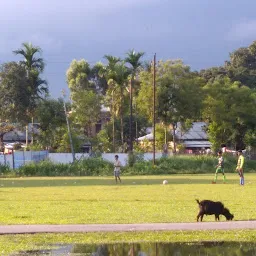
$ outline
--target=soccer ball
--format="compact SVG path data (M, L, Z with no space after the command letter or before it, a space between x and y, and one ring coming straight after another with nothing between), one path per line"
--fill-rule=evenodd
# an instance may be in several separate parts
M169 183L167 182L169 181L165 180L163 181L163 185L165 185Z

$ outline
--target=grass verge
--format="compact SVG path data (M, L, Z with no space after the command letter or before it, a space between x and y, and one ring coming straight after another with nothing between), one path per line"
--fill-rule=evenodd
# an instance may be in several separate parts
M115 243L126 243L149 242L187 242L217 241L240 242L250 242L254 243L256 239L256 234L254 230L236 230L234 231L188 231L184 232L180 231L170 232L131 232L119 233L121 232L113 233L91 233L87 234L81 233L57 234L46 234L24 235L6 235L0 236L0 249L1 255L9 255L7 254L20 251L44 249L48 248L57 244L92 244Z

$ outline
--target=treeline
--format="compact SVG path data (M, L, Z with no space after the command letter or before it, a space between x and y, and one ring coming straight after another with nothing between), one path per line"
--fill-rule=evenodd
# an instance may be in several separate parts
M238 49L230 54L230 59L220 67L215 67L197 72L193 71L180 60L157 61L156 66L156 102L157 130L156 136L157 148L161 149L170 140L175 141L175 131L179 122L185 132L194 121L205 121L208 125L206 129L215 150L223 143L230 147L239 149L256 146L256 41L251 46ZM124 59L109 55L104 55L105 63L99 62L92 66L85 60L73 60L66 73L66 78L70 93L72 103L67 103L69 120L70 120L75 151L79 151L82 143L91 142L94 147L94 151L115 152L126 152L131 138L136 151L146 151L151 150L151 145L142 148L135 139L146 134L146 128L152 126L153 110L153 66L151 62L142 62L144 53L130 50ZM25 61L5 63L0 66L0 102L2 109L0 116L1 121L0 130L0 142L4 133L13 129L13 123L27 124L33 118L35 122L40 123L40 132L35 138L35 143L29 147L40 149L50 149L56 152L70 152L70 148L62 99L55 100L48 97L48 89L46 81L39 78L44 69L44 60L36 55L41 53L41 49L30 44L23 44L23 48L13 52L24 57ZM94 128L96 124L101 122L105 123L102 130L94 137ZM132 110L133 115L132 122L132 137L129 131L130 114ZM177 151L174 143L173 151Z

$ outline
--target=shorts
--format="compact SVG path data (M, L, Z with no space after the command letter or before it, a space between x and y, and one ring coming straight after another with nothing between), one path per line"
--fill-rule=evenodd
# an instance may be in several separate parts
M224 168L220 167L219 166L216 170L216 173L219 173L220 172L224 174Z
M120 175L120 171L114 171L114 175L115 177L119 177Z

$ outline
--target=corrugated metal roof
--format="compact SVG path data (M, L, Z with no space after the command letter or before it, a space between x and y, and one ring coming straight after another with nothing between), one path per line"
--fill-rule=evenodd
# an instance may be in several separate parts
M208 138L206 131L204 130L206 127L207 126L205 122L194 122L189 130L185 132L183 132L182 133L181 128L179 123L176 132L176 137L181 140L207 140Z

